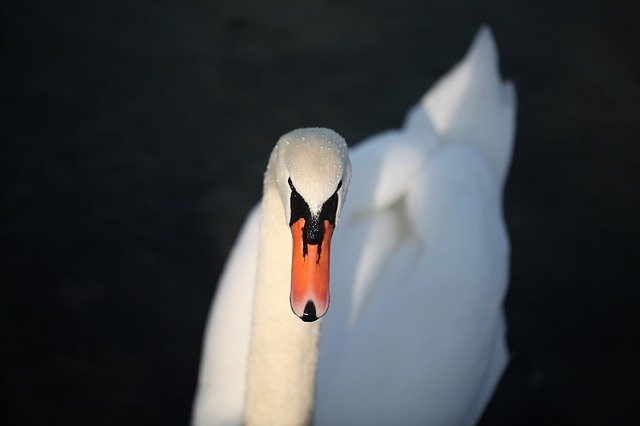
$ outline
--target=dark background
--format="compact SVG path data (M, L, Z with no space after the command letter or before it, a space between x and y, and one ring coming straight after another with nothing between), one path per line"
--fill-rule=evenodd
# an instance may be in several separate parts
M0 133L1 213L0 315L2 424L186 425L195 386L203 326L221 267L247 210L258 200L268 153L279 135L299 126L321 125L336 129L351 143L380 130L400 125L406 109L463 55L481 22L491 24L498 42L503 73L517 84L519 103L516 146L505 198L505 214L512 241L511 287L506 302L512 362L482 422L486 425L640 425L640 332L638 260L640 106L638 9L633 1L371 1L150 0L142 1L13 2L2 7L2 44Z

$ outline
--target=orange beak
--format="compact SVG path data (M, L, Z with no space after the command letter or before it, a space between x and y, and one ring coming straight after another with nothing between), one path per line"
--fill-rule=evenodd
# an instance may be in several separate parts
M306 244L303 239L303 229L305 222L305 218L300 218L291 225L291 230L293 242L290 302L292 309L296 315L306 322L315 321L324 315L328 309L330 296L329 287L330 244L333 230L333 225L327 220L323 220L324 234L319 244Z

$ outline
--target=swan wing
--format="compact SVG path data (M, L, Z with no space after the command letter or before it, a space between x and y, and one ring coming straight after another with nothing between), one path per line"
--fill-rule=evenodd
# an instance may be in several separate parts
M207 323L203 344L202 356L193 416L193 425L241 425L246 382L246 366L248 354L251 319L258 250L258 237L259 209L257 205L249 214L231 252L220 279Z
M495 44L488 28L481 28L464 60L434 86L408 114L403 129L375 136L354 149L352 157L353 175L350 198L344 209L342 228L335 238L332 289L332 315L324 319L318 377L317 424L473 424L478 420L507 362L502 303L507 285L509 246L501 211L501 192L512 149L515 112L515 93L510 83L504 83L498 74Z
M472 43L464 58L436 83L415 107L408 113L404 126L407 131L422 131L425 127L434 129L444 143L459 143L476 146L487 159L497 182L503 186L511 158L515 131L516 95L512 82L502 80L499 71L497 47L489 26L483 26L476 34ZM431 125L424 125L426 120Z
M338 259L347 258L354 266L348 273L357 280L364 269L383 284L376 286L355 319L337 333L330 316L323 325L318 383L317 424L471 424L476 421L493 390L507 359L504 341L501 303L506 289L508 248L506 233L499 213L500 207L498 192L486 163L473 148L461 146L444 149L420 175L414 177L411 190L406 193L404 209L420 216L423 233L407 233L397 211L385 211L373 216L367 225L350 232L352 239L359 238L362 249L356 259L348 256L351 246ZM343 275L334 277L334 281L343 279ZM341 274L347 269L342 265L339 270Z

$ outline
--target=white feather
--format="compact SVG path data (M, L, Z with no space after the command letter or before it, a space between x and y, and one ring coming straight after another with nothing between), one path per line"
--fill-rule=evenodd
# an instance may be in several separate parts
M331 283L331 307L322 324L314 425L360 424L400 424L467 425L476 423L490 397L508 360L501 303L507 289L509 245L501 210L502 188L510 161L515 124L515 92L513 86L499 77L495 44L489 28L481 28L464 60L440 80L409 113L402 129L371 137L350 151L353 177L332 246ZM194 408L194 425L241 424L250 323L245 312L251 304L258 251L258 214L250 214L223 273L205 337L198 391Z

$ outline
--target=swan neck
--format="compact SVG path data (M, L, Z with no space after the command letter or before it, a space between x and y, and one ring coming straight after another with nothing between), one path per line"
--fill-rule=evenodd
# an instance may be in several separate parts
M258 264L255 288L251 337L247 373L247 390L244 416L246 425L304 425L310 423L314 400L315 378L318 356L319 321L312 323L304 323L292 312L289 301L291 274L291 258L292 247L291 234L285 215L284 207L270 169L266 173L261 209Z

